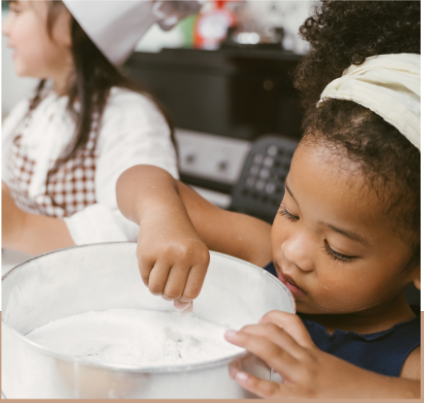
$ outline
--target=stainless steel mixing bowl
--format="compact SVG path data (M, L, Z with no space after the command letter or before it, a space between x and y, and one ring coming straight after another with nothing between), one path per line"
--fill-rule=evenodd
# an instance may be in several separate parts
M35 328L56 319L92 310L104 310L118 308L134 308L174 311L173 304L151 294L141 281L135 255L136 243L119 243L97 244L63 249L34 258L16 267L2 278L2 390L6 398L242 398L250 396L228 374L228 363L241 357L239 353L213 362L174 367L146 368L129 369L124 367L90 363L80 359L55 353L28 340L25 335ZM199 318L236 329L250 323L255 323L267 312L275 309L291 312L295 311L294 302L290 293L282 283L262 269L238 259L211 251L211 261L202 291L194 304L194 314Z

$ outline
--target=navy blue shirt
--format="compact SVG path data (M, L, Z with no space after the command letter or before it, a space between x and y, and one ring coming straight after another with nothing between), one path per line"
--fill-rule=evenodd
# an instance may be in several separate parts
M324 351L340 358L362 368L385 375L399 377L403 365L407 357L415 348L419 346L421 341L420 332L420 315L409 321L400 323L387 330L369 334L358 334L353 332L336 329L333 334L328 334L325 327L306 318L304 314L298 313L317 347ZM267 271L276 276L277 275L272 262L265 267Z

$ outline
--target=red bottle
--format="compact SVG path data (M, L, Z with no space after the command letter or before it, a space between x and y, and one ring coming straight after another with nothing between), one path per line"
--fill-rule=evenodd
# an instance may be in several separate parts
M226 37L228 28L234 26L236 22L235 16L231 10L226 7L227 0L215 0L213 9L205 11L199 15L196 21L194 29L194 45L196 48L213 50L218 48L221 41L223 41Z

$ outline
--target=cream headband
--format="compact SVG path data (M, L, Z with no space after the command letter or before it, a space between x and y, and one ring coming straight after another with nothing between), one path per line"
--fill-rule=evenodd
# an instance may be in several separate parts
M317 106L327 98L350 100L370 109L396 128L416 147L420 150L420 58L419 54L394 54L380 55L367 58L360 66L352 65L346 70L341 77L332 81L323 91Z

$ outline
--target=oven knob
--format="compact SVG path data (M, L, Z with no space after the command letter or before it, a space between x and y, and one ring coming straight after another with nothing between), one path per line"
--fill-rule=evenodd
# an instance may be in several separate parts
M228 167L228 162L226 161L222 161L220 162L219 162L218 166L218 170L221 171L226 171Z
M214 164L215 170L219 172L223 172L227 171L229 164L228 160L225 155L219 154L215 156L214 160Z
M194 152L186 154L185 159L184 159L186 164L192 164L195 160L195 153Z
M194 147L188 146L186 146L181 148L180 153L181 163L185 165L190 165L194 163L196 159L196 153Z

